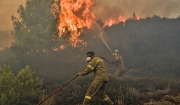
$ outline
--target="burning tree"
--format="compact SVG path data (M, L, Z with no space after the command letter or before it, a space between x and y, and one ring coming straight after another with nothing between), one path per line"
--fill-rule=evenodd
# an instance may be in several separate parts
M94 3L93 0L61 0L60 4L61 8L60 14L59 15L60 19L58 27L59 31L59 36L60 38L65 36L67 37L68 35L68 41L73 47L77 47L79 43L86 45L85 44L87 43L80 39L80 36L82 32L86 32L86 29L90 29L91 27L92 21L95 17L94 13L91 10L91 8Z

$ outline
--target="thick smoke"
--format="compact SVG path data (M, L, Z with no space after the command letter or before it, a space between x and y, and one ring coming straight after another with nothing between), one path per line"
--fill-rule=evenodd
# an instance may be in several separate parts
M98 19L102 19L104 21L114 16L116 17L120 15L127 16L132 16L135 11L135 13L137 16L144 17L150 16L157 15L161 17L175 18L179 16L180 16L179 9L180 11L180 0L95 0L95 4L93 7L93 11L94 11L96 16Z
M116 17L120 15L127 16L132 16L135 11L135 13L137 16L144 17L150 16L157 15L161 17L175 18L179 16L180 16L179 9L180 11L180 0L94 0L94 5L92 9L95 14L97 20L98 19L102 19L102 21L104 21L111 18L115 16ZM17 17L19 17L18 13L17 15L17 10L19 6L20 5L24 5L26 1L27 0L0 0L0 30L4 30L2 31L8 30L12 30L13 28L13 24L11 20L11 16L14 15ZM3 41L7 41L4 39L0 39L1 47L2 45ZM2 38L2 34L0 37ZM11 36L10 41L12 38ZM8 39L7 43L9 41Z
M19 6L25 4L26 0L0 0L0 50L6 47L8 47L12 44L10 43L14 41L10 31L13 29L13 22L11 20L11 16L13 15L17 17L19 17L17 13L17 10Z
M11 20L11 16L13 15L19 17L17 13L17 10L20 5L24 5L26 1L27 0L0 0L0 29L2 30L6 30L13 29L13 24Z
M0 29L0 50L6 47L8 47L12 44L10 43L14 41L10 31L1 31Z
M179 12L180 8L180 0L94 0L95 3L93 7L93 12L95 12L96 18L105 20L111 18L111 17L120 15L127 16L133 16L131 15L135 12L137 16L144 17L150 16L157 15L161 17L175 18L179 16L180 14ZM24 5L26 1L27 0L0 0L0 29L4 30L11 29L12 29L12 25L11 16L13 15L18 16L17 13L17 9L19 6L20 5Z

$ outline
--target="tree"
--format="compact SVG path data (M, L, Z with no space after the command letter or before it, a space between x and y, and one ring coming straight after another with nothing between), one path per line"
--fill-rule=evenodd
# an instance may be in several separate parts
M46 52L51 52L55 50L53 48L59 47L59 41L57 29L58 18L58 14L57 10L59 9L55 4L55 0L27 0L26 5L25 7L21 5L19 7L17 11L20 16L19 18L12 16L12 18L14 29L12 33L13 36L15 41L16 42L12 43L11 47L14 51L16 53L16 57L19 63L19 67L23 67L26 65L32 65L30 66L35 67L39 66L39 62L43 62L44 57Z
M51 51L54 46L55 46L55 42L57 41L55 36L57 36L56 30L57 31L56 25L58 20L58 17L55 16L56 8L54 5L54 0L27 0L26 4L26 8L21 5L19 7L17 11L20 16L19 18L12 16L13 26L14 24L14 30L12 33L15 41L12 45L11 47L15 50L14 51L18 53L18 54L36 52Z
M39 101L39 100L44 93L44 90L42 90L42 84L43 86L42 80L39 80L39 77L35 77L35 71L32 71L29 66L26 66L26 68L21 70L17 75L18 76L14 76L10 69L11 69L10 66L4 65L4 67L0 67L0 104L3 105L36 105Z

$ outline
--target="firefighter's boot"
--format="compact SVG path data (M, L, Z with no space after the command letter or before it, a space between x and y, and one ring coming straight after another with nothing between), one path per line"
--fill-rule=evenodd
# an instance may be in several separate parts
M81 105L90 105L90 99L86 99L86 98L83 100L83 104Z
M108 99L104 101L105 103L105 105L114 105L114 103L109 99Z

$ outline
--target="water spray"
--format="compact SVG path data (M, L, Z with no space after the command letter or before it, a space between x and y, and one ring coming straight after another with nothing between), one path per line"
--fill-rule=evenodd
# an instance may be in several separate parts
M113 52L106 42L104 40L102 36L104 34L105 34L101 28L100 32L100 36L103 42L109 50L113 53Z

